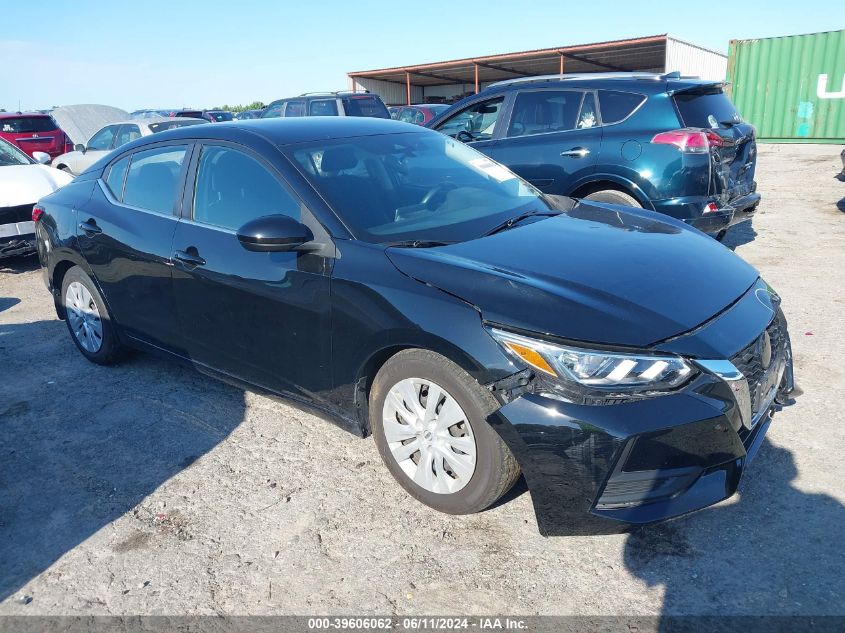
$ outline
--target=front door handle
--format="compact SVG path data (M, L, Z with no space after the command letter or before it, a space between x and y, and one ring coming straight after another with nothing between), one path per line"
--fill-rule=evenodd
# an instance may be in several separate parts
M89 220L82 222L78 224L78 228L90 237L94 235L102 233L102 229L98 227L94 219L89 219Z
M176 250L173 255L173 258L187 265L195 267L196 266L202 266L206 264L206 260L198 255L195 249L192 248L188 251L194 251L193 253L186 251Z
M583 147L576 147L569 150L561 152L559 156L566 157L584 157L590 154L590 149Z

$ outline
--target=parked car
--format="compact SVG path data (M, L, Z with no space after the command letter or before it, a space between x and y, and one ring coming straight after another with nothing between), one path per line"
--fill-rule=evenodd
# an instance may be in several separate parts
M190 119L186 118L174 119L160 117L156 119L150 118L129 120L110 124L97 131L88 141L85 145L77 144L74 149L53 159L51 166L74 175L81 173L111 151L133 140L170 129L206 123L205 119Z
M399 106L390 107L390 114L392 119L398 120L419 125L424 125L430 121L439 114L450 108L445 104L419 104L421 105Z
M728 226L751 218L761 200L755 184L756 145L754 128L742 120L719 82L682 77L678 74L612 73L583 75L535 77L500 82L456 104L427 124L432 128L471 144L547 193L651 209L682 220L712 235L723 236Z
M445 513L470 513L489 507L511 487L522 469L544 533L614 531L627 524L657 521L702 508L732 495L779 407L793 387L789 335L778 297L745 260L679 220L633 208L548 196L467 145L421 127L393 121L333 117L251 122L248 126L197 126L172 130L127 144L38 204L38 250L47 285L80 353L95 364L115 364L126 346L163 353L244 387L287 397L324 414L359 436L373 435L388 470L413 497Z
M180 110L182 111L175 112L173 116L177 117L198 118L204 119L212 123L221 122L225 122L234 120L233 114L231 112L220 110Z
M338 91L340 92L324 92L306 93L296 97L281 99L271 102L263 111L261 118L266 118L316 116L338 116L390 118L390 114L379 96L368 92Z
M72 143L68 136L61 130L53 118L47 114L14 112L16 113L0 112L0 138L5 140L17 146L30 156L37 151L49 154L51 158L71 149Z
M841 160L843 165L841 176L845 177L845 149L843 149L840 155Z
M236 114L234 118L237 120L248 120L260 118L264 110L262 109L254 109L252 110L246 110Z
M176 109L143 109L141 110L137 110L130 113L130 118L135 119L151 119L149 118L157 119L162 117L166 118L174 116L180 110Z
M35 253L35 241L33 215L34 204L41 198L71 181L68 175L39 163L37 158L44 162L49 160L49 154L34 151L37 159L33 159L18 147L0 138L0 258Z

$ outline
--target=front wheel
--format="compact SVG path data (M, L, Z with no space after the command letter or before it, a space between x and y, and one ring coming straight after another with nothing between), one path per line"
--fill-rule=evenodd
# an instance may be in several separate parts
M505 443L485 420L499 406L491 394L459 367L441 355L426 350L414 349L400 352L388 360L378 373L370 393L370 424L380 455L393 476L414 498L439 511L452 514L466 514L478 512L490 506L512 487L519 475L518 464Z

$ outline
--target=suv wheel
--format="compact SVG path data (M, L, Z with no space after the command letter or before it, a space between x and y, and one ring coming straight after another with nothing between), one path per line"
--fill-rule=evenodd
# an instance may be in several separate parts
M633 197L626 193L615 190L600 190L587 195L583 199L594 201L633 207L642 208L642 205Z
M500 406L490 393L459 367L441 355L425 350L404 350L388 360L376 376L370 395L370 423L380 455L393 476L413 497L436 510L452 514L466 514L481 511L495 502L513 486L520 473L516 460L498 434L487 424L486 417Z

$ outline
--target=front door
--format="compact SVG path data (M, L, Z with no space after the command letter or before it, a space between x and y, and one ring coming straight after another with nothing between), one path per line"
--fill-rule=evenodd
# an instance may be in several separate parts
M323 255L292 252L253 252L245 249L236 238L237 229L259 216L285 214L305 223L313 222L308 211L291 191L273 166L241 147L215 143L203 145L197 161L192 207L178 224L173 242L174 288L183 339L191 360L274 392L304 393L317 398L331 386L330 347L329 261Z
M88 202L78 210L77 237L80 249L107 299L111 313L124 332L134 338L176 353L181 351L172 292L170 259L172 239L176 228L190 146L183 144L170 144L132 153L118 159L107 168Z
M594 172L601 146L602 132L598 124L594 93L576 90L543 89L520 91L515 100L507 128L491 154L495 160L505 165L545 193L560 195L570 195L579 182Z

